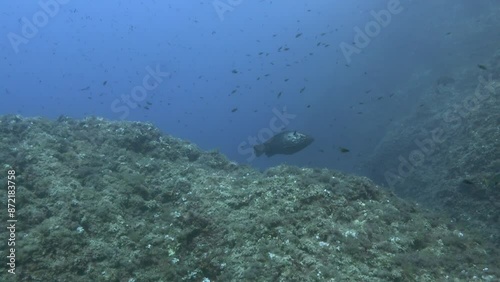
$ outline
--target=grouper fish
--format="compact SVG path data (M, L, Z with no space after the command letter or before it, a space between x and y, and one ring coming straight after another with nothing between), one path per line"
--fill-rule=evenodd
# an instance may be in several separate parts
M314 140L311 136L301 133L297 131L283 131L274 136L270 139L264 143L253 147L256 156L258 157L264 154L268 157L270 157L276 154L283 154L288 155L296 153L310 145Z

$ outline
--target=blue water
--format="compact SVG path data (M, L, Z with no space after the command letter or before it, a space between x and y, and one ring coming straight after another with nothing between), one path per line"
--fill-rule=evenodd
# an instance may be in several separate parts
M40 116L54 119L61 115L82 118L93 115L112 119L151 122L166 133L192 141L204 149L217 149L234 161L262 168L282 163L332 168L362 174L360 164L372 153L390 125L395 123L416 106L420 92L404 90L428 84L459 66L478 64L498 47L488 39L498 36L497 29L477 23L481 15L499 7L499 1L442 0L438 1L385 0L367 1L315 0L273 1L266 0L174 1L108 1L43 0L39 1L2 1L0 12L0 97L0 114L14 113L29 117ZM283 126L312 135L316 139L313 144L295 155L253 158L250 140L264 141ZM342 154L337 147L347 147L351 152ZM286 110L287 115L276 114Z

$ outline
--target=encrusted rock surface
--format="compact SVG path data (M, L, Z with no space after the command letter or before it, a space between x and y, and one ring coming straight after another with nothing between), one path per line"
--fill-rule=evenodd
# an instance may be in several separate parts
M367 178L343 174L332 170L281 166L272 168L263 173L229 161L217 152L203 152L191 143L163 134L151 124L124 122L112 122L97 118L78 120L62 117L55 121L17 116L1 116L0 121L0 159L5 176L8 169L16 169L16 214L18 221L16 235L16 281L472 281L494 281L499 279L498 252L480 233L455 223L446 217L428 212L414 204L400 199ZM9 281L11 275L4 270L0 275L0 281ZM0 238L8 238L7 229L1 229ZM6 245L0 254L6 258ZM2 187L6 187L6 177L2 178ZM6 189L2 189L2 197L6 198Z

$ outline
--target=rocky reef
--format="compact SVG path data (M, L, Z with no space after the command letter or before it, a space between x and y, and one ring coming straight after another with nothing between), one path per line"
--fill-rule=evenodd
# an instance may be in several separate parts
M16 170L16 281L304 281L496 281L500 276L498 251L481 233L445 216L427 211L416 204L401 199L369 179L324 169L277 166L262 173L230 161L216 151L204 152L191 143L164 134L149 123L113 122L94 117L78 120L62 117L54 121L10 115L0 117L0 158L3 170L2 187L7 187L7 170ZM0 275L0 281L9 281L13 275L4 270ZM0 238L8 239L9 231L4 228L0 232ZM7 189L2 189L2 197L7 198ZM4 258L7 250L5 245L1 251ZM3 213L4 223L8 214Z
M388 186L398 195L423 204L427 207L447 214L456 221L480 232L498 248L500 243L500 56L500 50L487 61L476 66L468 66L437 78L433 85L422 86L421 100L402 122L389 127L387 134L366 166L370 171L369 176L377 183Z

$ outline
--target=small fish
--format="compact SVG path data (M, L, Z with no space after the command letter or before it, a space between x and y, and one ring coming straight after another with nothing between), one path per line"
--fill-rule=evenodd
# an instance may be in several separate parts
M277 98L280 98L282 94L282 92L279 92L277 96Z
M466 179L465 178L464 180L463 178L462 183L469 185L475 184L470 180Z
M238 109L239 108L234 108L230 111L233 113L237 111Z
M477 65L480 69L484 70L487 70L487 67L484 65L479 64Z
M239 72L235 69L233 69L232 72L233 74L237 74Z
M79 90L81 91L85 91L90 89L90 86L88 86L86 87Z
M294 37L296 38L300 37L302 34L303 33L299 33Z
M303 87L300 91L300 93L303 93L306 88L307 87Z
M350 150L344 147L339 147L339 151L342 153L346 153L350 152Z
M103 82L102 85L105 86L107 84L107 80Z

